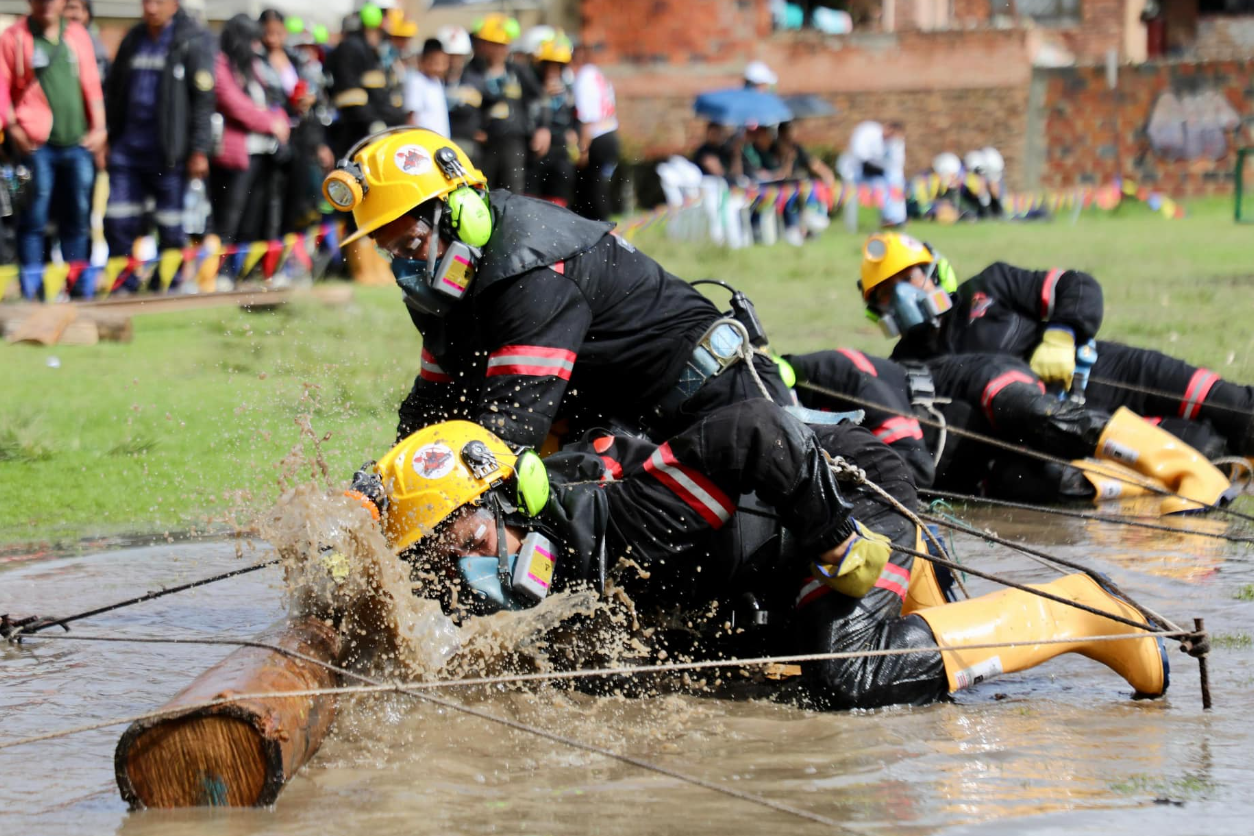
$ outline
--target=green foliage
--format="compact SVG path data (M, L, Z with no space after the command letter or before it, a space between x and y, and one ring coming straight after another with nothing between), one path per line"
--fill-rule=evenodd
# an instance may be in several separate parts
M1216 649L1247 649L1254 645L1254 640L1249 633L1233 633L1231 634L1212 634L1210 638L1212 647Z
M1245 584L1236 591L1233 596L1236 600L1247 601L1254 601L1254 584Z

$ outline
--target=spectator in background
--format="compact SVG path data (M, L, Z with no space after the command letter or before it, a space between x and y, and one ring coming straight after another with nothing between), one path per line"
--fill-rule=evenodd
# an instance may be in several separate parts
M188 178L203 180L208 174L208 157L212 143L211 117L215 104L214 53L209 34L179 7L178 0L142 0L142 21L128 32L120 44L107 84L106 107L108 120L110 192L103 225L111 256L130 255L135 241L144 232L145 202L150 198L155 201L155 220L161 249L183 247L186 239L182 221L184 190ZM125 287L137 289L138 279L133 276Z
M742 148L740 169L739 173L749 180L759 182L769 182L783 179L782 162L776 152L776 137L774 129L768 126L759 126L750 127L746 132L746 141Z
M261 158L262 152L288 140L290 131L287 115L282 109L270 105L257 72L260 61L257 50L261 36L261 28L247 15L237 14L223 26L215 68L217 106L223 120L222 138L211 168L209 195L213 211L214 231L226 245L235 243L252 230L244 226L247 205L253 198L254 181L267 163ZM223 278L223 289L229 289L229 279Z
M693 152L692 160L706 175L720 177L727 177L730 170L728 150L729 131L726 127L715 122L709 122L706 127L705 142Z
M470 35L463 28L455 26L445 26L438 29L437 36L448 59L448 69L444 78L444 86L449 120L450 136L458 146L464 150L475 165L479 165L480 153L476 136L480 134L482 124L481 113L482 96L477 88L465 81L464 72L471 53Z
M536 120L538 128L548 129L551 139L547 154L533 156L528 172L527 192L567 208L573 200L575 180L575 161L579 157L577 124L572 88L565 82L564 73L572 57L571 41L559 30L537 44L534 57L542 95L538 103Z
M820 159L809 154L795 139L793 133L793 122L781 123L778 129L778 134L773 150L774 155L780 162L780 174L785 179L819 179L830 189L834 190L836 186L835 176L831 168Z
M450 137L450 113L443 80L449 69L449 57L439 39L431 38L424 41L417 71L410 74L406 80L404 109L409 113L410 124L432 131L446 137Z
M329 144L336 158L342 158L352 145L361 139L386 127L404 124L407 120L401 108L392 104L387 86L387 78L377 50L382 40L382 13L377 6L368 3L358 12L345 17L343 38L326 59L325 71L330 83L330 103L337 112L337 118L328 131Z
M304 25L296 18L286 18L277 9L266 9L259 16L264 62L273 73L272 84L276 84L281 101L268 104L281 104L289 117L290 135L286 151L280 148L272 160L276 167L271 195L279 204L268 229L263 230L269 238L276 232L282 235L304 227L313 221L321 201L320 184L310 173L316 168L319 172L334 166L333 156L325 142L325 129L314 110L318 100L317 89L306 80L301 55L287 46L289 31L302 31Z
M618 126L614 88L592 61L589 47L583 44L574 46L570 67L575 76L574 91L576 112L579 123L579 146L580 156L577 166L575 210L585 217L597 220L607 220L611 213L610 183L620 157L620 148L617 133Z
M778 82L778 77L764 62L755 60L748 63L744 71L744 88L762 92L770 92Z
M87 30L91 38L94 50L99 77L102 85L106 82L110 65L110 60L108 51L101 39L93 22L94 18L92 0L67 0L63 14L66 20L78 23Z
M468 66L464 81L474 86L481 96L481 127L475 138L480 145L479 169L484 173L491 188L504 188L517 194L524 192L528 148L539 157L548 153L551 137L547 128L532 129L531 108L539 93L534 77L527 67L508 61L509 44L519 36L518 21L499 13L491 13L480 20L473 31L474 57Z
M904 128L900 122L887 122L865 121L855 126L841 168L842 178L850 182L868 186L882 192L881 226L885 228L898 227L906 222L906 213L904 189L905 142Z
M44 235L54 190L64 197L59 225L62 255L66 261L86 261L89 254L90 193L95 167L102 158L106 138L103 96L90 37L81 25L63 18L64 0L29 0L30 14L0 34L0 123L15 155L26 162L32 173L32 193L18 221L18 253L20 284L25 298L43 298ZM94 288L94 276L78 283L78 291L90 296Z

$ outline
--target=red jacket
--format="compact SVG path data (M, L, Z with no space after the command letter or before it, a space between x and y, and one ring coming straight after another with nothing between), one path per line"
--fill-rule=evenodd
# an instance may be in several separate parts
M268 109L257 104L245 89L241 87L225 54L219 53L216 58L215 69L215 91L217 99L217 111L222 115L224 126L221 148L212 159L215 166L235 170L246 170L249 166L249 155L246 144L249 133L272 135L276 121L280 119L287 120L286 113L280 109Z
M53 116L50 105L37 79L33 63L34 38L30 30L28 17L23 17L0 34L0 128L16 123L20 125L37 147L46 143L52 127ZM65 43L74 51L89 129L104 128L104 124L96 122L93 104L102 101L103 95L92 40L87 30L79 24L71 22L66 25L64 35Z

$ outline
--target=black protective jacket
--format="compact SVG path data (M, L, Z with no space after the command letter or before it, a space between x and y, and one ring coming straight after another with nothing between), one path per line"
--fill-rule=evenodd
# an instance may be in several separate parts
M400 437L426 424L462 417L479 423L513 444L539 447L555 419L582 413L634 424L675 384L698 339L719 315L717 309L695 289L610 232L611 225L587 220L555 205L497 190L489 195L495 226L468 292L444 318L409 310L423 338L422 367L411 393L400 409Z
M1028 360L1048 326L1066 326L1074 332L1076 344L1080 345L1095 337L1103 321L1103 299L1101 287L1091 275L1079 271L1056 269L1041 271L1027 270L998 261L961 284L953 295L954 308L941 316L939 329L919 327L902 337L891 354L893 360L926 360L940 355L973 353L1006 354Z
M407 118L405 113L393 104L388 84L388 76L375 48L369 44L361 32L346 33L339 45L327 56L324 71L328 79L328 91L331 105L337 110L336 121L331 132L333 148L337 155L343 155L354 142L382 128L404 124Z
M164 167L180 167L192 153L212 154L211 120L216 104L214 77L215 50L213 37L183 11L175 12L172 24L174 29L160 84L158 118L159 141ZM107 82L105 96L109 142L117 142L125 131L131 82L131 63L141 39L148 37L146 26L141 22L130 29L120 44Z
M765 577L787 576L794 590L809 561L852 535L851 506L843 498L814 433L766 400L756 399L717 409L662 445L604 431L593 431L581 442L545 459L553 490L538 523L560 546L554 588L559 590L576 581L601 584L607 566L628 557L650 572L649 597L661 603L688 603L726 593L763 568L748 566L750 554L720 539L720 533L735 517L743 495L754 494L796 538L786 565L765 566Z
M480 94L480 127L486 134L488 143L501 139L528 139L534 127L533 107L540 95L539 85L528 67L507 62L504 75L489 78L487 64L476 57L469 62L460 83L473 87Z

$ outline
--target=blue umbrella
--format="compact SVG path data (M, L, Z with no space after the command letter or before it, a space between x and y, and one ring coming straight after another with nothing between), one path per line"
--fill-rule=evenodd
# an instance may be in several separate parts
M791 120L794 114L780 97L774 94L741 88L736 88L702 94L696 98L694 109L697 115L716 123L732 127L743 127L751 125L774 125Z

